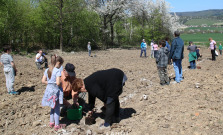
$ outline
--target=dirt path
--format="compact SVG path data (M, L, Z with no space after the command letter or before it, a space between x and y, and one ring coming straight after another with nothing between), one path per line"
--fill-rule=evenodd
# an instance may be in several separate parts
M97 128L104 120L100 118L96 118L97 124L89 126L84 125L84 119L81 120L79 124L62 118L62 122L68 123L68 127L64 130L56 132L52 129L48 128L49 118L49 113L50 109L46 107L41 107L41 100L46 86L40 83L44 71L37 70L34 61L34 57L30 58L19 56L14 56L14 60L18 68L18 73L15 82L15 89L22 93L14 96L6 94L5 79L1 66L0 75L0 109L0 134L15 135L13 134L24 135L28 135L33 134L37 135L50 134L81 134L85 135L89 129L94 134L118 133L136 135L214 135L218 135L223 134L223 111L222 102L223 92L222 88L223 80L223 57L219 56L215 62L210 61L211 53L206 49L202 49L203 56L202 61L197 63L202 69L190 70L187 69L188 64L188 52L185 50L185 58L183 61L183 74L185 78L183 82L179 84L172 84L168 86L160 86L156 65L154 59L139 57L140 50L126 50L112 49L105 51L96 51L91 53L97 57L88 57L88 52L68 53L61 54L65 60L65 63L69 62L74 64L76 68L77 77L84 78L96 71L115 67L123 70L126 74L128 78L123 93L120 97L121 107L121 123L112 125L112 130L107 132L102 132ZM168 66L168 72L171 77L174 77L174 71L172 66ZM97 108L103 106L101 102L97 100ZM144 95L148 95L148 99L144 100L140 99Z

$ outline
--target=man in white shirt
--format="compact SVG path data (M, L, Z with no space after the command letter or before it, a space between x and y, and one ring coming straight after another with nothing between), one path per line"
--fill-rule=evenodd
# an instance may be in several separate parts
M45 55L42 50L38 50L40 51L37 53L35 62L38 69L42 69L41 65L44 63L45 63L45 68L48 68L48 62L46 57L45 56Z

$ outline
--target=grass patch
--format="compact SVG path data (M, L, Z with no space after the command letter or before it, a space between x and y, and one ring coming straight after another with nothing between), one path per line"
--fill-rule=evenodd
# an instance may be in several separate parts
M211 26L209 25L214 25L212 24L223 22L216 19L190 19L192 20L188 20L185 24L186 25L200 25L205 24Z

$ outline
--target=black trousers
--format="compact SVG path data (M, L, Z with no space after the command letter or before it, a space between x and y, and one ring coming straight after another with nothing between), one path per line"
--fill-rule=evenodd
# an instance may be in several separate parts
M215 50L211 50L212 58L212 60L216 60Z
M112 102L107 104L106 102L106 110L105 119L105 123L110 123L108 124L117 123L119 122L119 113L120 105L118 97L117 99L113 100Z

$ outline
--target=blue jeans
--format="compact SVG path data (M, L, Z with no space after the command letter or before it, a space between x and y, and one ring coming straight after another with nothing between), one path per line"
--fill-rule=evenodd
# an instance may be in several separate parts
M91 56L91 50L88 50L89 56Z
M143 51L146 58L146 48L141 48L141 52L140 57L142 57Z
M190 62L190 69L196 69L196 64L195 60L191 61Z
M175 59L177 60L173 60L173 64L175 72L175 77L176 75L175 80L175 81L179 83L182 79L183 81L182 74L183 74L182 67L182 59Z

